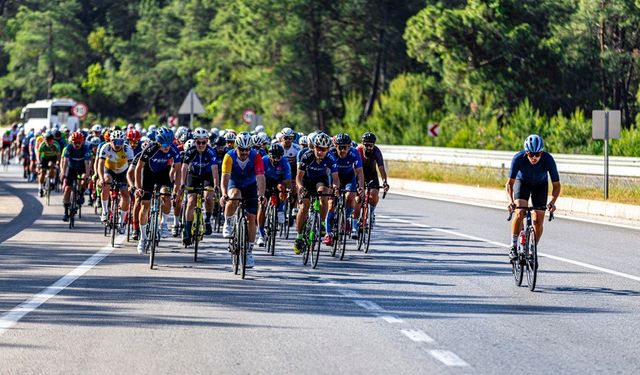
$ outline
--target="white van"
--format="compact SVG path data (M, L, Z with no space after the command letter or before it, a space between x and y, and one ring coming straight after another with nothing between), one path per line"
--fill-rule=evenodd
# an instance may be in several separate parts
M21 118L25 128L25 132L29 132L30 129L38 130L44 127L50 129L55 126L60 127L65 124L71 132L78 130L80 125L79 118L71 114L71 109L77 103L71 99L55 99L40 100L29 104L22 109Z

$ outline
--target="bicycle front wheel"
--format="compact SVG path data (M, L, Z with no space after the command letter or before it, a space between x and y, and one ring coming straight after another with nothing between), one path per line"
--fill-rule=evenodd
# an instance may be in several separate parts
M320 216L318 212L314 212L315 217L313 230L314 236L313 240L310 245L310 249L312 261L312 267L314 270L317 266L319 258L321 245L320 227L321 223L320 222Z
M119 211L119 202L118 195L116 195L116 199L113 202L110 213L112 217L111 224L111 246L114 247L115 241L115 237L116 233L118 230L119 222L118 217L119 219L118 209Z
M244 280L246 273L246 265L248 246L248 238L247 240L248 232L247 223L246 218L242 218L238 227L239 231L239 241L241 245L240 251L241 263L241 276Z
M158 233L157 229L158 223L158 216L159 216L157 211L152 212L152 217L150 234L151 236L151 245L149 263L150 269L153 269L154 265L155 258L156 252L156 245Z
M528 250L525 254L526 264L526 271L529 291L534 291L535 289L537 278L537 270L538 266L536 238L535 234L532 229L528 237Z
M369 207L367 210L367 220L366 225L363 229L363 239L364 253L368 253L369 249L372 232L373 227L372 218L371 208Z
M201 211L197 209L196 212L196 216L195 214L196 219L194 223L195 227L193 227L193 233L192 237L194 242L194 262L197 262L198 252L198 248L200 237L200 227L202 219L201 217L202 215Z

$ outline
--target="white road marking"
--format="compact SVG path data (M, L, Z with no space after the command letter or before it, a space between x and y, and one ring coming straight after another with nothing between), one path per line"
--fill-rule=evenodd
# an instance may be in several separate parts
M409 224L417 227L424 228L465 238L487 243L501 247L507 248L511 245L503 243L454 231L438 228L423 224L411 222L407 220L394 218L386 216L380 215L378 217L404 224ZM594 270L625 278L636 281L640 281L640 277L633 275L590 264L570 259L552 255L541 252L537 252L539 256L579 266L585 268Z
M418 329L402 329L401 332L410 339L415 342L434 343L435 341L423 331Z
M404 321L397 316L398 315L380 314L376 314L377 317L382 319L391 324L402 324L403 322Z
M76 280L82 276L109 255L114 249L109 245L104 247L99 251L89 258L83 263L48 287L28 300L19 305L8 312L0 316L0 335L17 324L23 317L32 312L62 291ZM125 237L120 234L115 243L119 245L123 242Z
M337 291L345 297L353 298L357 298L362 297L360 294L355 291L351 290L346 290L342 289Z
M373 302L365 300L353 300L353 302L359 306L368 310L370 310L381 311L382 309L380 306Z
M443 363L447 366L452 367L465 367L470 365L463 360L454 353L450 351L444 350L428 350L427 352L433 357Z

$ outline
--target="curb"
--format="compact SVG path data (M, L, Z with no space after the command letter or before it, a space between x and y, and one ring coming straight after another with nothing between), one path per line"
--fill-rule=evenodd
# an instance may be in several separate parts
M440 183L394 178L388 178L391 188L390 192L395 193L439 200L451 201L459 203L482 206L506 210L507 201L506 194L503 190L462 185ZM613 225L633 229L640 230L640 206L564 197L561 195L557 202L557 216L576 220L596 222L600 224Z

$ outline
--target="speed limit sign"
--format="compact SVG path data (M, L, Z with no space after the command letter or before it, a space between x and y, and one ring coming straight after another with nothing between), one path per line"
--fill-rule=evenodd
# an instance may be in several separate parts
M253 121L256 115L255 111L254 111L251 109L247 109L243 112L242 116L242 120L247 124L251 124Z
M88 113L88 107L85 103L79 102L72 107L72 114L77 117L84 118Z

